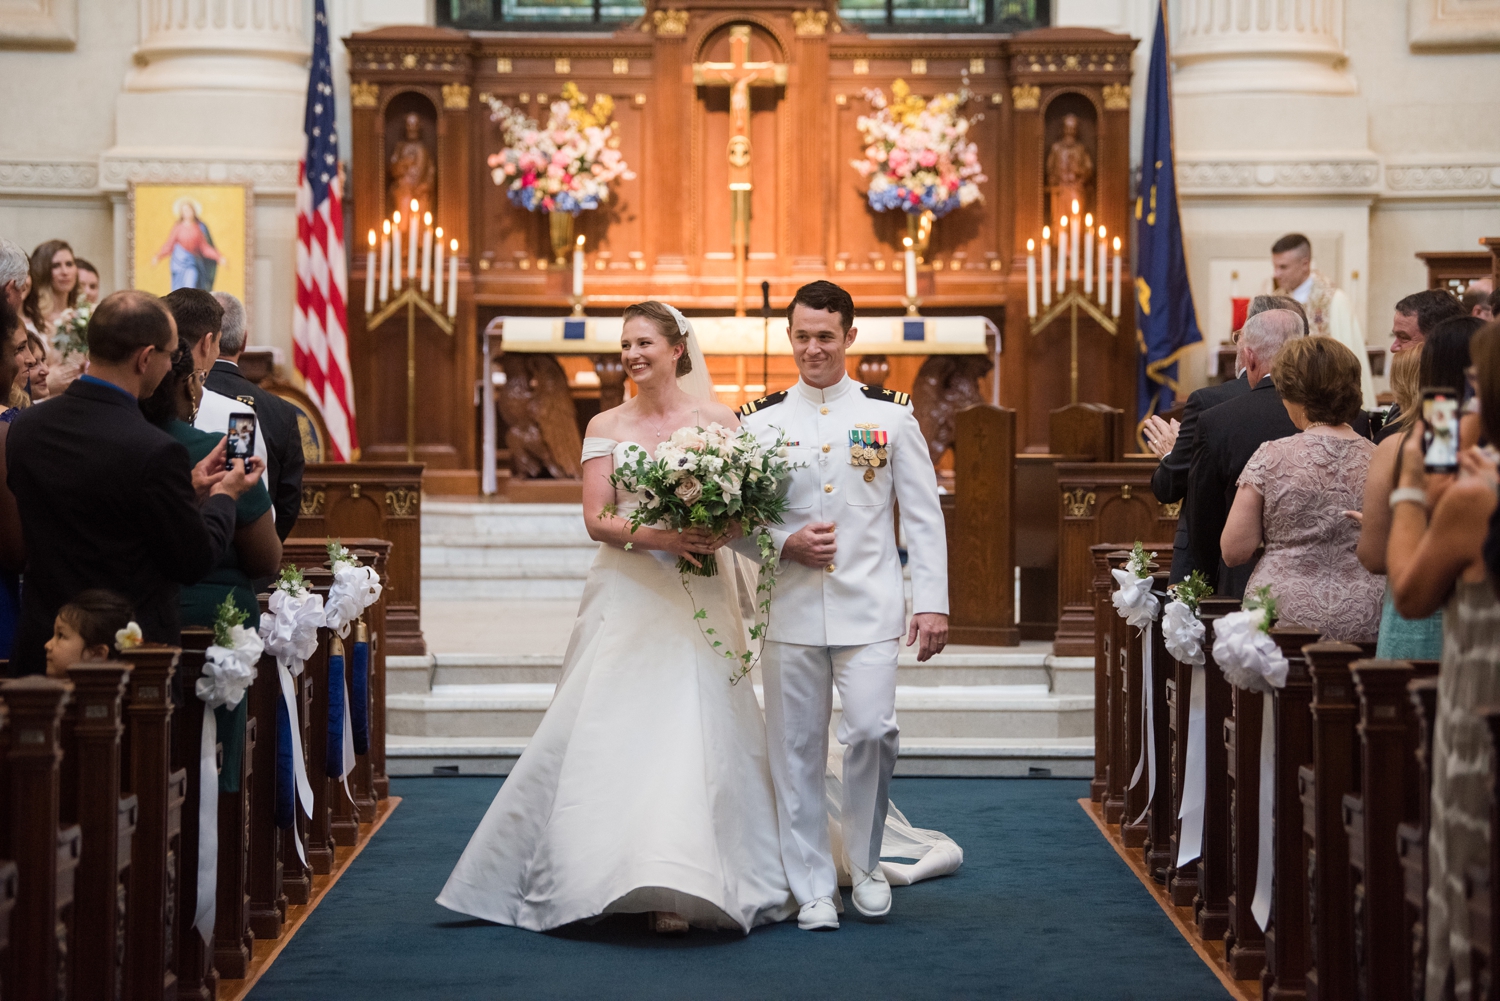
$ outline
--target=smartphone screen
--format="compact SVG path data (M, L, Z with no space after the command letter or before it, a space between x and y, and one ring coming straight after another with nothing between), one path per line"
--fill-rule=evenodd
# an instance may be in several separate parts
M1458 469L1460 397L1454 390L1443 388L1425 388L1422 395L1422 403L1424 468L1430 472L1454 472Z
M235 460L249 460L255 453L256 419L254 413L230 413L226 438L226 468L232 468Z

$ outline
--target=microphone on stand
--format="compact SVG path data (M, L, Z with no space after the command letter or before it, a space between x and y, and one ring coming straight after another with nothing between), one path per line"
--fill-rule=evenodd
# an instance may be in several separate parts
M761 313L763 321L763 372L762 391L763 395L769 392L768 385L768 341L769 319L771 314L770 297L770 282L762 280L761 284L762 300Z

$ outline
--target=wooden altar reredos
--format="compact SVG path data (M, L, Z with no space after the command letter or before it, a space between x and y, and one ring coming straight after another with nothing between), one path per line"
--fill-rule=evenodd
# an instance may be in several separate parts
M353 107L352 230L347 240L356 250L349 287L351 355L364 456L375 461L405 458L405 338L364 328L364 239L391 211L386 164L413 113L434 160L434 220L460 245L459 318L452 336L421 319L417 335L418 459L439 482L468 493L477 467L477 334L494 315L567 312L572 276L552 262L547 218L515 207L490 179L486 158L502 145L488 102L492 96L545 121L547 105L570 80L585 94L613 94L622 153L634 172L604 208L578 216L577 232L587 238L587 311L616 314L629 302L655 297L691 311L727 313L734 308L735 264L729 237L728 88L694 85L693 64L729 60L731 26L751 27L750 59L786 65L785 84L751 90L752 193L748 276L753 291L766 279L777 314L798 285L823 277L847 287L862 311L895 313L903 307L902 213L874 213L865 202L865 184L850 164L864 145L855 121L871 108L863 92L903 79L922 97L966 88L973 94L965 108L986 174L982 201L938 220L918 279L925 315L983 314L1003 331L1001 403L1017 410L1020 448L1045 449L1049 411L1068 402L1069 343L1065 325L1031 336L1025 310L1025 242L1067 208L1048 205L1045 161L1071 113L1095 166L1085 208L1115 236L1131 232L1128 148L1131 38L1089 29L1042 29L1021 34L875 35L842 26L834 7L762 0L752 8L710 0L654 9L637 25L607 33L490 33L431 28L389 28L348 38ZM1083 322L1080 397L1134 412L1136 339L1128 314L1117 335ZM908 390L922 359L893 358L887 386Z

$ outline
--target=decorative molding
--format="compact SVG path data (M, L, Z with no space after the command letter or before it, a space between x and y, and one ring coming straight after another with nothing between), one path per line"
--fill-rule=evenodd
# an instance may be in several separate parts
M1387 165L1385 172L1386 187L1393 192L1465 192L1500 187L1500 168L1490 164L1406 165Z
M326 498L325 491L309 485L302 488L300 504L300 516L317 517L323 514Z
M629 58L614 58L612 61L612 72L616 75L625 75L629 73Z
M1021 84L1012 87L1013 108L1019 111L1034 111L1038 109L1040 97L1040 87L1036 85Z
M1321 191L1336 193L1375 193L1380 178L1380 164L1372 160L1286 161L1277 162L1225 160L1192 161L1179 158L1176 165L1179 190L1187 194L1220 191L1233 193L1287 191L1306 193Z
M927 59L918 57L911 60L911 71L912 75L926 75L928 71L928 66Z
M385 500L389 516L396 518L411 518L417 516L420 502L420 491L404 487L399 487L385 492Z
M298 161L294 153L289 159L265 159L225 161L116 157L106 154L100 158L100 189L124 191L131 182L203 183L242 183L252 185L258 192L294 194L297 186Z
M823 37L826 33L830 16L827 11L814 8L793 11L792 16L796 37Z
M464 109L469 106L471 89L467 84L452 83L444 85L441 89L444 109Z
M1158 514L1159 520L1175 520L1179 518L1183 505L1183 501L1179 500L1174 502L1164 503L1160 504Z
M1062 490L1062 503L1066 517L1078 519L1091 517L1096 503L1096 493L1083 487L1079 487L1071 490Z
M352 106L358 108L374 108L378 106L380 88L378 84L366 81L357 81L352 83L350 89Z
M70 161L58 162L6 160L0 162L0 190L14 193L93 192L98 186L98 161Z
M852 60L852 71L854 75L869 75L869 60L862 58Z
M984 57L975 57L970 59L969 64L969 73L973 75L984 74L986 71L986 63Z
M513 64L511 59L506 57L496 57L496 74L509 74L513 72Z
M571 74L572 70L570 57L558 57L554 59L554 72L559 75L566 75Z
M78 0L0 0L0 44L9 49L74 49L78 36Z
M1024 52L1013 55L1011 64L1012 74L1041 73L1100 73L1128 72L1131 68L1129 53L1113 49L1067 49L1069 50Z
M464 51L450 47L410 45L397 49L368 49L358 48L351 53L351 70L397 70L431 72L467 72L470 68L470 57Z
M1492 50L1500 47L1500 0L1465 0L1459 3L1452 0L1408 0L1408 35L1410 48L1414 51L1449 50Z
M1131 85L1116 83L1103 86L1102 93L1106 110L1129 110L1131 98Z
M665 36L678 37L685 36L690 17L686 10L658 9L652 13L650 23L655 29L659 36Z

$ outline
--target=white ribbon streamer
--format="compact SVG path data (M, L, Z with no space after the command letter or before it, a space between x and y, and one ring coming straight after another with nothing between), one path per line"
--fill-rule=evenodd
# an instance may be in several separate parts
M1145 763L1148 777L1148 791L1145 804L1131 825L1138 825L1144 820L1153 800L1157 774L1155 747L1154 702L1152 695L1154 688L1153 670L1154 654L1153 639L1149 630L1142 630L1142 691L1141 695L1143 708L1142 759ZM1134 788L1140 777L1142 762L1138 761L1130 787Z
M1201 662L1193 667L1190 683L1188 729L1182 798L1178 815L1181 821L1178 856L1176 866L1180 868L1201 857L1207 778L1206 753L1206 666Z
M1263 932L1267 928L1271 913L1274 864L1274 792L1275 770L1274 735L1274 710L1273 695L1268 692L1263 695L1263 712L1260 739L1259 810L1258 822L1259 832L1257 869L1254 893L1251 908L1252 915Z
M207 944L212 944L215 921L218 857L218 819L219 777L216 752L217 738L216 707L237 708L257 674L256 665L263 650L262 640L256 632L237 625L231 628L231 647L213 645L206 650L203 675L195 681L195 693L204 704L199 769L198 854L197 894L193 924Z
M313 793L307 775L293 678L303 672L305 660L316 651L317 629L325 622L322 597L303 588L294 593L277 586L272 592L268 601L269 611L261 615L260 632L265 651L276 657L280 684L294 745L292 757L294 783L304 814L310 817L313 806ZM306 865L306 855L294 822L292 828L294 843L300 860Z

